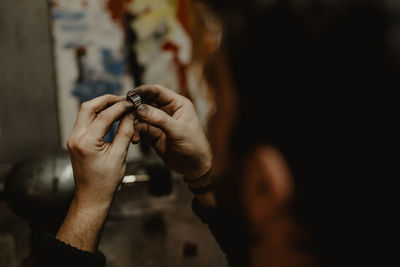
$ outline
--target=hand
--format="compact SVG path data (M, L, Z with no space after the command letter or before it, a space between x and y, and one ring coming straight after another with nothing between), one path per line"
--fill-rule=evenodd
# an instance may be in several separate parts
M143 85L130 91L140 95L144 103L137 110L137 116L143 121L138 123L135 126L136 131L133 136L132 143L138 143L143 136L153 147L158 154L166 163L171 169L183 175L188 179L194 179L203 175L211 168L212 160L212 152L208 141L205 135L193 105L190 100L160 85Z
M69 150L75 179L75 196L71 204L67 215L56 236L60 240L70 245L86 251L95 252L99 242L101 230L105 220L115 192L124 175L126 167L125 163L127 152L134 130L134 122L133 105L122 97L104 95L82 104L74 127L68 139L67 145ZM104 137L114 122L121 119L117 133L112 143L104 143Z
M82 104L74 127L68 139L67 144L71 159L74 174L75 184L75 197L80 203L84 202L90 204L97 205L110 202L125 173L126 167L125 163L127 152L134 129L134 120L133 110L133 105L122 97L110 95L104 95ZM118 130L112 143L105 143L104 137L114 122L121 119Z

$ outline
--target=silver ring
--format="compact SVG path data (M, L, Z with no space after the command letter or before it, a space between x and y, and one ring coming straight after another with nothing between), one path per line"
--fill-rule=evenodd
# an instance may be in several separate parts
M127 100L133 103L134 107L137 108L142 104L142 101L140 95L136 93L132 93L134 94L128 94L127 96Z

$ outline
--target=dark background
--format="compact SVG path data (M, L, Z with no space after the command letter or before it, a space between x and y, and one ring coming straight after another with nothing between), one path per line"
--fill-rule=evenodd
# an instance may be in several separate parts
M51 43L50 26L48 15L48 5L47 0L0 0L0 7L0 147L0 179L2 179L11 165L19 159L38 151L59 149L60 145L57 116L56 91ZM25 222L11 212L4 202L0 202L0 258L3 253L14 253L17 261L26 256L28 252L29 229ZM400 51L400 0L382 0L381 4L386 6L386 10L395 21L388 37L388 46L396 51Z

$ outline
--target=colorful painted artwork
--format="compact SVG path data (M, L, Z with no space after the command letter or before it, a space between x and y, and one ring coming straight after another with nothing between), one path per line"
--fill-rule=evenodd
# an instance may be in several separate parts
M207 99L205 85L191 64L192 54L192 43L188 29L188 24L190 20L190 12L187 12L189 0L49 0L52 24L52 32L54 43L54 51L61 139L64 147L75 120L79 105L83 102L104 94L125 94L129 89L144 83L161 84L193 99L203 122L205 122L212 106ZM109 142L113 139L117 125L114 125L106 137ZM140 156L139 150L131 149L130 158Z

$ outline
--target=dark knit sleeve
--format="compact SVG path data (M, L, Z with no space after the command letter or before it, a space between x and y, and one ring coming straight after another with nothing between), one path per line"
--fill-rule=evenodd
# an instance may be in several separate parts
M39 256L33 266L36 267L52 266L65 267L79 267L83 266L88 267L104 267L106 262L105 256L101 252L93 253L87 252L71 246L57 239L51 234L46 234L42 236L41 241Z
M203 223L207 224L211 232L225 255L230 266L234 267L239 266L249 266L248 240L245 228L240 221L240 219L219 207L209 208L203 207L195 197L192 202L192 207L193 211L200 219Z

